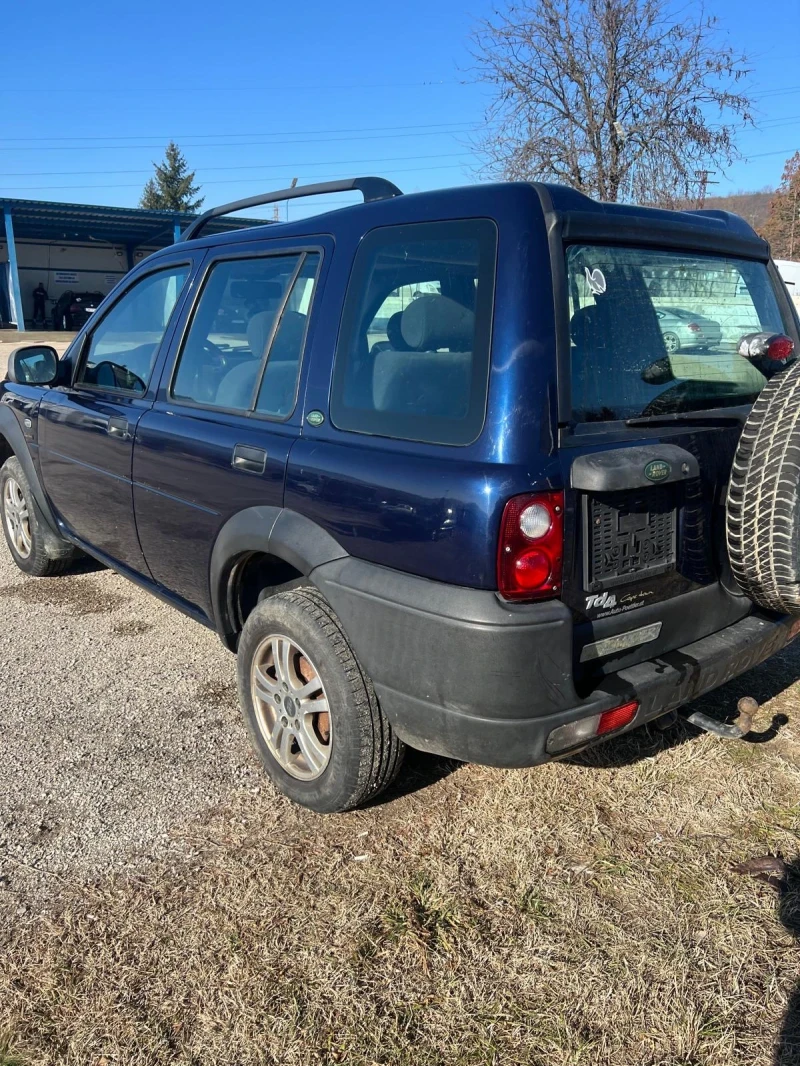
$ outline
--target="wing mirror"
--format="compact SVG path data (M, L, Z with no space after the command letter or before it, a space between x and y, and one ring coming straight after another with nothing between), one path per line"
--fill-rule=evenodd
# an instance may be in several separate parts
M54 384L58 378L59 364L58 354L53 347L46 345L30 345L17 348L12 352L8 360L7 379L12 382L20 384L49 386Z

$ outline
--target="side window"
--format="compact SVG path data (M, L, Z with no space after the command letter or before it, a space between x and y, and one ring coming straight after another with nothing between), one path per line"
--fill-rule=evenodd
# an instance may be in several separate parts
M297 383L307 328L308 318L320 256L316 253L306 255L301 269L297 276L273 340L258 395L256 409L260 413L281 418L287 417L294 408Z
M292 412L311 293L319 257L317 253L221 260L210 269L178 361L171 392L172 398L206 406L247 412L253 410L258 390L258 412L282 418Z
M78 384L124 391L142 395L146 392L157 352L177 301L190 272L189 265L183 264L147 275L135 284L112 308L89 335L88 350L77 379Z
M478 219L380 228L365 236L357 254L346 299L334 370L331 417L337 428L396 438L455 445L468 444L479 435L485 417L496 250L496 227L490 220Z

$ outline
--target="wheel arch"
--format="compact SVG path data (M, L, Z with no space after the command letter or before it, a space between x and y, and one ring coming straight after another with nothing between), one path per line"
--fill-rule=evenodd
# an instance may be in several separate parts
M14 455L22 467L42 518L51 533L57 535L57 524L44 491L27 442L15 415L9 406L0 404L0 466Z
M327 531L310 519L292 510L266 506L256 506L244 510L231 517L220 530L212 551L210 567L210 595L216 629L226 647L235 651L240 632L248 614L267 590L275 591L305 583L313 571L322 564L347 557L348 553Z

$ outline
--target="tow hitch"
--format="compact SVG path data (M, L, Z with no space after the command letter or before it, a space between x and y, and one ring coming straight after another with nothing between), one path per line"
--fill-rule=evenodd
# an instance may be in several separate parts
M759 708L757 701L751 697L743 697L738 701L737 708L739 713L736 720L732 723L722 723L698 711L686 716L686 720L705 731L710 732L724 739L738 740L744 738L751 730L754 718Z

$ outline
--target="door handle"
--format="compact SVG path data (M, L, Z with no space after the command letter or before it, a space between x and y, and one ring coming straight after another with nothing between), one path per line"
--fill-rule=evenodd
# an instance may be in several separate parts
M112 436L124 439L128 438L128 432L129 428L127 420L121 417L113 416L109 418L107 425L107 433Z
M266 450L239 444L234 447L232 465L234 469L260 474L264 474L268 456Z

